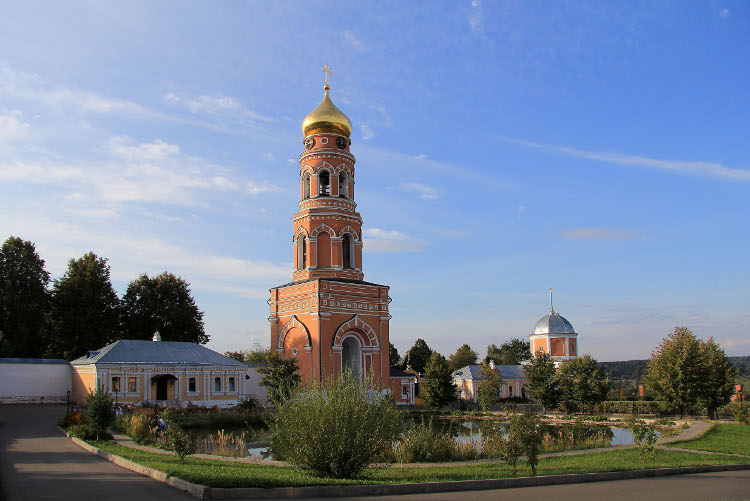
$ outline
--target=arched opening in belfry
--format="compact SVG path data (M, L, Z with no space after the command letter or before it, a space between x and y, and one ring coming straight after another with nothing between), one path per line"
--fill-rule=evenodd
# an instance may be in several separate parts
M322 170L318 176L319 196L330 196L330 176L328 170Z
M350 370L355 378L361 378L361 346L359 340L353 336L347 336L342 343L342 371Z
M352 258L351 260L352 252L352 240L349 234L345 233L342 239L342 246L343 268L352 268Z
M348 198L348 183L347 176L345 172L340 172L339 177L339 197L344 198Z
M299 235L297 242L297 256L298 260L297 264L297 268L301 270L307 268L307 252L306 237L303 235Z
M303 177L303 199L309 199L310 197L310 173L306 172Z

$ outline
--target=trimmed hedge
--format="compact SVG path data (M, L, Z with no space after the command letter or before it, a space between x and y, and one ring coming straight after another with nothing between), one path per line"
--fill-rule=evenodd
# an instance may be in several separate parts
M635 414L660 414L664 409L663 402L657 401L606 401L601 404L603 413L608 414L614 413L619 414L631 414L635 411Z

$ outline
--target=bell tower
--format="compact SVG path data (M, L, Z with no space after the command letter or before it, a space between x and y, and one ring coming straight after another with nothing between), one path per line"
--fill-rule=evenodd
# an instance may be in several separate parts
M323 101L303 120L302 126L304 150L299 158L300 201L298 210L293 216L293 263L292 282L270 290L271 347L283 356L296 358L304 381L321 381L346 369L363 378L371 374L376 384L389 389L389 287L364 281L362 257L362 221L355 202L355 159L350 151L352 126L348 117L335 106L330 97L329 70L327 64L323 69L326 73Z

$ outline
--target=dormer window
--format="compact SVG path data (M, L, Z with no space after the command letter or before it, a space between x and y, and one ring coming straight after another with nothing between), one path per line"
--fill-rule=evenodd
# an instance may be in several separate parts
M319 196L330 196L330 176L328 171L324 170L319 173L318 178L319 191L318 189Z

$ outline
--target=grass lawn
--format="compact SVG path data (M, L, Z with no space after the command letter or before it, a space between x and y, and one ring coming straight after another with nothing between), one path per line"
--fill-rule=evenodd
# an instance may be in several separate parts
M742 454L750 456L750 426L737 424L717 424L714 428L704 435L695 439L677 442L669 444L669 446L690 449L737 454Z
M98 447L126 458L191 482L216 487L291 487L321 485L342 485L388 483L403 483L507 478L512 476L512 469L506 465L483 463L462 467L432 466L421 468L404 468L394 467L371 470L366 478L353 480L323 479L310 476L292 468L218 461L194 458L187 458L184 464L175 456L150 453L121 446L110 441L94 443ZM641 463L636 449L610 451L563 457L541 459L537 469L538 475L616 471L650 468L720 464L734 464L739 462L736 457L716 455L702 455L684 452L658 451L645 465ZM520 464L517 476L531 476L530 468Z

